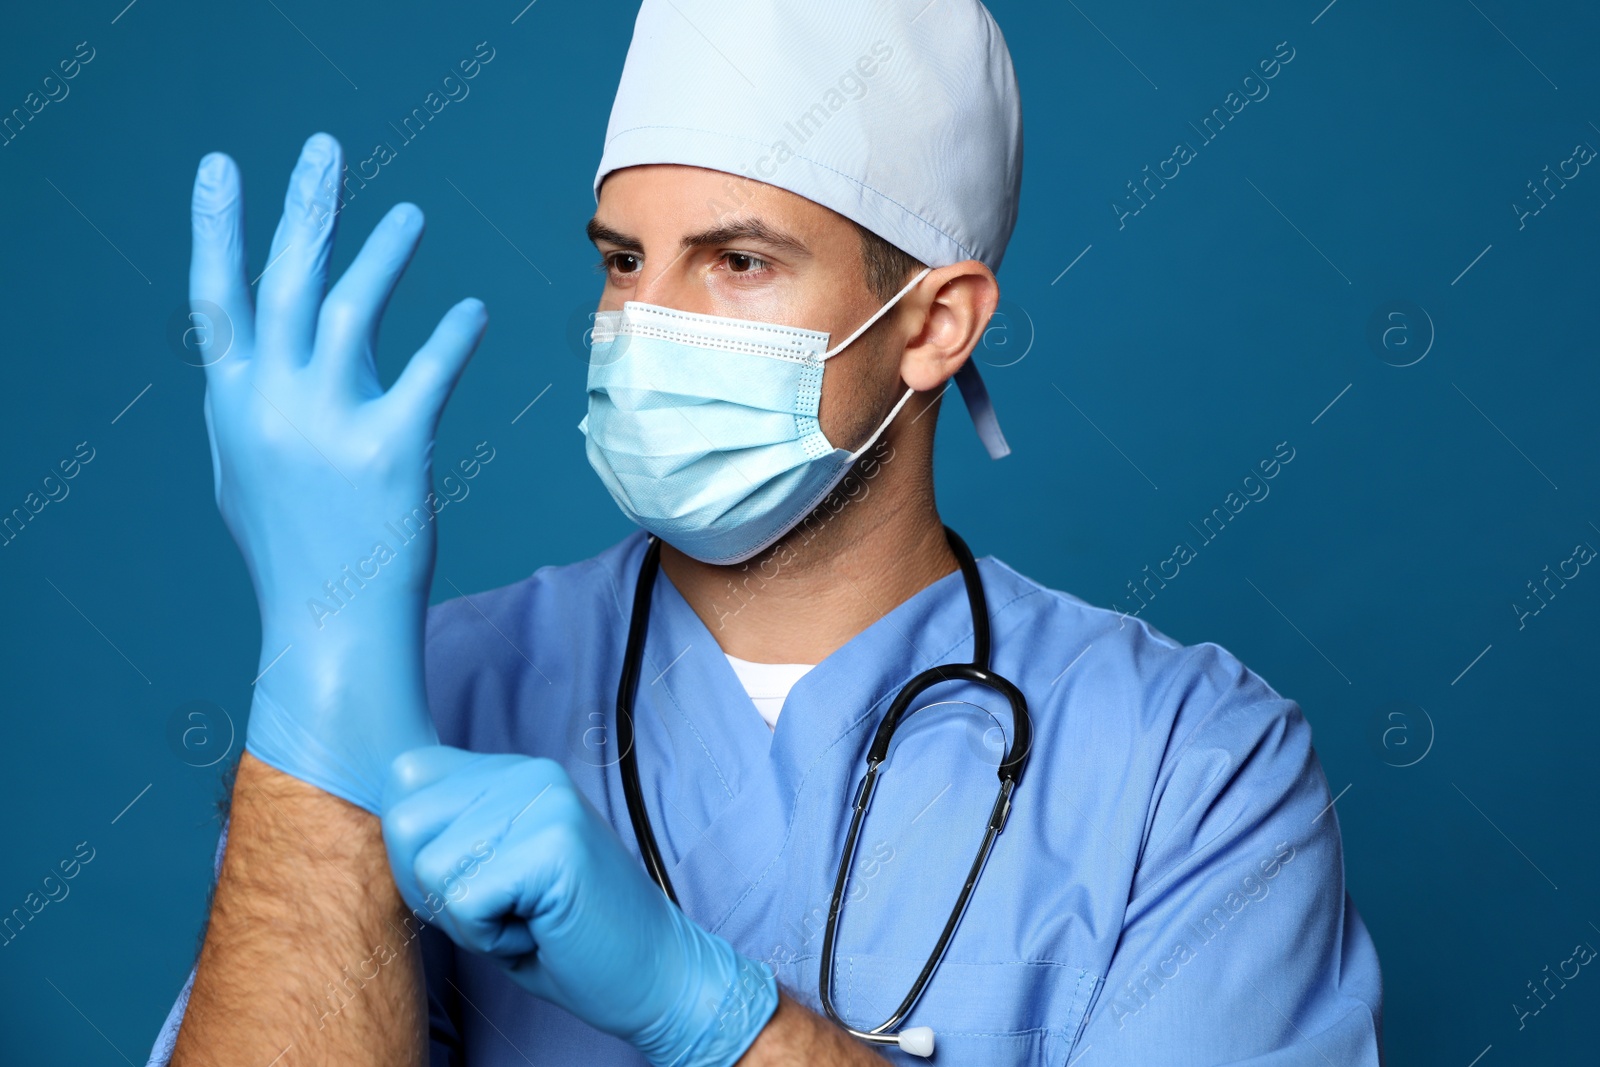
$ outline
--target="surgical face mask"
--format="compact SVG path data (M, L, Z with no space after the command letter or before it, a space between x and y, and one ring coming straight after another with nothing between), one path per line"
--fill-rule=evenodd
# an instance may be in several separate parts
M831 349L827 332L693 313L629 300L620 311L597 312L591 337L587 416L581 423L589 461L623 512L634 522L694 558L717 565L742 562L771 546L821 503L863 453L876 442L913 393L909 387L864 444L852 451L832 446L819 425L818 412L826 361L842 352L930 272L927 267L855 331Z

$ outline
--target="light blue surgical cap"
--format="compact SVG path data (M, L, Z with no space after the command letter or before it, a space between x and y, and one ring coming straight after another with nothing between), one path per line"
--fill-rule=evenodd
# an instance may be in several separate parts
M990 13L975 0L643 0L609 121L594 192L612 170L642 164L682 164L742 175L792 192L842 214L933 268L975 258L997 271L1016 220L1022 166L1020 97L1007 46ZM995 459L1009 452L971 358L956 378L984 444ZM712 210L736 211L747 197L733 181Z

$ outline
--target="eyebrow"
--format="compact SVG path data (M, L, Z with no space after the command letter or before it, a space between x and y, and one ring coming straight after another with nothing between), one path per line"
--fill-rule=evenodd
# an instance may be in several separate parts
M618 231L602 223L597 216L587 222L586 232L589 239L597 245L602 241L616 245L628 251L643 252L642 242L636 237Z
M812 251L798 237L775 228L757 217L733 220L698 232L685 235L679 242L683 250L744 240L754 241L799 256L809 257ZM637 237L616 230L594 217L587 223L586 230L589 239L596 244L605 241L627 251L643 253L643 243Z

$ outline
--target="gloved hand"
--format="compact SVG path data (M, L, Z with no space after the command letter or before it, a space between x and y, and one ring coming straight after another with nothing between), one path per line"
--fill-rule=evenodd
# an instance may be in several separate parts
M253 309L247 276L239 169L229 157L215 152L201 160L192 201L191 330L206 376L205 413L218 507L247 564L260 610L263 644L245 746L256 758L376 813L389 764L398 753L437 741L423 688L422 635L435 551L430 462L438 417L487 323L482 302L467 298L451 308L387 393L373 365L380 316L420 237L424 221L416 205L399 203L380 221L345 274L324 298L342 168L341 147L327 134L314 134L304 145L259 282L259 311Z
M494 957L518 984L597 1028L629 1041L654 1064L705 1067L731 1065L743 1054L778 1007L776 980L763 965L739 955L728 942L699 928L668 900L559 765L551 760L509 755L479 755L444 746L408 752L395 760L384 795L383 832L395 881L416 916L443 929L459 947Z

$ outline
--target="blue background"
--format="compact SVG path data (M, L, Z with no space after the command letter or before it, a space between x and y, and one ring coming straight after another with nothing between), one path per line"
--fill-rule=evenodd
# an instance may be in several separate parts
M1581 141L1600 147L1600 18L1575 6L1483 0L1420 3L995 3L1022 82L1027 134L1023 210L1000 277L1007 302L979 354L1015 455L991 465L953 403L939 433L940 510L977 550L1093 602L1134 610L1126 585L1189 540L1199 552L1141 613L1179 641L1218 641L1305 708L1338 806L1350 888L1377 941L1386 974L1386 1045L1394 1063L1593 1062L1600 979L1581 975L1519 1030L1515 1003L1580 941L1600 944L1594 661L1600 582L1585 569L1521 625L1512 605L1584 540L1598 547L1594 250L1600 179L1588 165L1522 226L1512 205ZM436 599L513 582L541 565L585 559L628 531L581 451L584 364L570 337L600 290L583 226L593 207L590 184L635 5L628 3L182 3L112 0L9 11L0 49L0 111L16 107L84 39L96 56L0 153L0 511L10 511L84 440L95 458L0 554L4 610L0 912L9 912L84 840L95 858L0 954L0 1034L6 1063L139 1064L193 960L206 906L221 778L241 739L260 637L248 577L213 505L200 376L168 343L168 321L185 306L192 171L207 150L229 151L245 173L252 275L260 271L298 146L314 130L332 132L357 162L484 40L495 58L346 208L336 271L388 206L409 199L426 210L429 232L386 317L381 365L390 377L449 305L468 294L486 300L493 323L442 424L437 458L450 463L487 439L497 456L444 516ZM231 757L206 768L168 737L175 708L210 700L231 717ZM1208 545L1190 530L1284 441L1294 460ZM1191 130L1285 40L1295 56L1210 144ZM1112 204L1184 139L1198 154L1136 214L1120 219ZM1394 300L1411 302L1385 346L1370 339L1373 317ZM213 714L211 742L224 751L230 723Z

